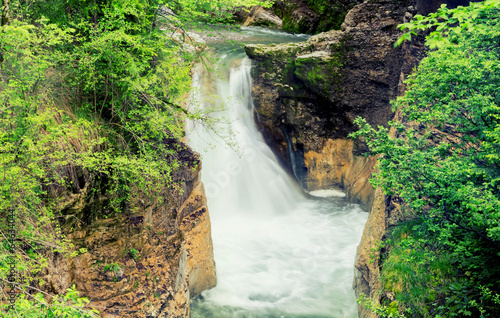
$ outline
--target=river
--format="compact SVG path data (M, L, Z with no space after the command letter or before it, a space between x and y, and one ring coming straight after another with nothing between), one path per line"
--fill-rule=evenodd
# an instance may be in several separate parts
M189 144L202 155L202 180L205 186L211 222L218 282L216 288L203 292L200 297L192 300L191 317L196 318L254 317L265 318L283 317L306 318L335 317L357 317L357 306L352 286L355 254L368 214L357 205L348 203L340 191L317 191L306 195L288 173L284 171L258 131L254 122L251 88L251 61L247 58L242 45L221 43L214 45L220 58L219 69L211 74L200 68L194 75L194 91L191 108L211 109L210 118L221 120L215 133L204 125L188 122L187 127ZM261 28L249 27L242 30L240 34L246 43L274 43L304 41L308 37Z

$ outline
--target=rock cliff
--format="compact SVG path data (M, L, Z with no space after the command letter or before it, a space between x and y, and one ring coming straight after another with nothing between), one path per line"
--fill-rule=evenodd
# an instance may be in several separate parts
M386 198L380 190L375 191L368 181L372 174L376 163L376 158L364 156L365 146L348 138L348 134L356 130L353 121L357 116L365 117L371 125L386 125L394 116L389 102L405 91L403 81L425 54L421 39L394 49L393 44L401 34L396 25L409 21L417 12L417 1L371 0L358 5L348 12L340 30L332 30L311 37L307 42L272 46L250 45L246 47L247 54L254 60L253 77L257 121L267 141L280 159L307 190L335 187L345 189L349 200L361 204L364 209L371 211L356 257L354 287L358 297L362 293L378 301L378 256L372 252L385 234L386 227L398 220L397 203L391 198ZM360 317L372 317L371 313L360 305Z
M381 254L380 245L388 228L395 225L401 221L403 216L400 207L402 203L398 198L389 197L384 195L379 187L375 191L373 204L356 253L353 287L357 298L360 298L362 294L376 304L380 302L382 287L380 284L380 278ZM379 316L360 304L358 308L360 318L375 318Z
M281 160L305 188L310 190L331 187L353 190L347 192L352 201L361 203L366 209L370 207L375 193L367 182L376 160L363 157L364 145L346 138L355 128L352 121L358 116L366 117L371 125L384 125L393 117L390 101L404 90L402 79L416 66L424 51L420 42L415 42L396 49L392 45L401 34L396 25L409 20L417 12L414 1L370 0L354 7L347 15L341 30L332 30L311 37L307 42L272 46L258 45L247 45L246 52L254 61L253 75L254 81L253 91L255 100L257 121L266 139Z
M81 185L71 194L63 194L65 198L59 207L65 217L61 226L78 250L84 247L87 251L70 260L55 255L49 259L49 267L45 273L46 288L59 294L74 283L81 294L92 301L89 305L99 310L103 317L189 317L190 298L204 290L216 286L216 277L209 216L203 185L200 179L201 166L197 154L182 146L184 150L179 154L184 165L173 175L173 186L164 188L162 195L164 201L133 194L125 213L102 217L108 198L104 194L92 190L99 188L99 180L82 177Z
M339 29L348 11L356 5L364 1L360 0L277 0L274 5L274 13L283 20L283 29L291 32L313 34L335 29Z
M418 64L425 54L422 37L395 49L393 44L400 35L397 25L408 21L416 14L427 14L436 10L441 4L446 3L450 7L468 4L461 0L370 0L354 6L347 14L340 30L332 30L311 37L307 42L272 46L250 45L246 47L247 54L254 60L253 77L257 121L267 142L290 172L295 176L306 190L333 187L343 188L351 201L359 203L370 213L356 256L354 288L358 297L362 293L377 303L380 299L379 267L380 251L378 247L388 227L399 222L401 217L398 198L386 197L379 189L375 190L367 182L374 170L376 158L364 156L365 146L348 138L348 134L354 130L353 119L362 115L372 126L386 125L389 120L395 120L389 102L405 92L404 79ZM377 317L373 313L359 306L360 317ZM295 21L295 27L302 32L314 33L301 28L299 21ZM287 26L287 17L282 15L284 29L295 30ZM314 14L304 14L304 22Z

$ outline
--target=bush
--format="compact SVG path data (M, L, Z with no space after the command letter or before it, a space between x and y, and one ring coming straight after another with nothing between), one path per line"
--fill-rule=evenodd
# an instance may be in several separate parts
M362 129L352 136L364 138L373 153L383 155L378 164L380 171L375 177L374 184L383 188L387 194L396 195L403 199L407 208L417 215L414 221L402 224L392 231L388 255L382 264L382 281L387 291L395 294L400 312L410 317L467 317L497 317L500 313L500 308L482 292L486 288L495 296L500 292L500 269L497 265L500 259L500 134L500 17L500 0L491 0L447 11L445 7L429 17L417 16L415 21L401 26L415 33L417 29L435 28L426 42L433 50L420 64L417 71L408 78L408 91L393 104L403 120L388 124L395 133L391 136L388 128L373 129L362 118L356 121Z

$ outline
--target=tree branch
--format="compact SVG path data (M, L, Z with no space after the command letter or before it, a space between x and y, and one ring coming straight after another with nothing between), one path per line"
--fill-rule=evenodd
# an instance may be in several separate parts
M500 250L500 245L499 245L492 239L488 237L482 233L475 229L467 227L452 219L449 214L447 207L446 202L444 202L445 214L445 219L454 224L465 230L473 232L480 236L482 238L488 241L493 244L496 248Z

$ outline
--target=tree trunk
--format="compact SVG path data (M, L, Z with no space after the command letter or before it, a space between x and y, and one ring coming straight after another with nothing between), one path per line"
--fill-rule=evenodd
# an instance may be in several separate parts
M1 26L8 24L10 17L9 13L10 13L9 5L9 1L11 0L2 0L1 21Z
M2 27L7 24L9 23L10 16L9 1L11 0L2 0L2 5L0 9L1 10L1 14L0 27ZM4 58L1 46L0 48L0 65L3 64Z

